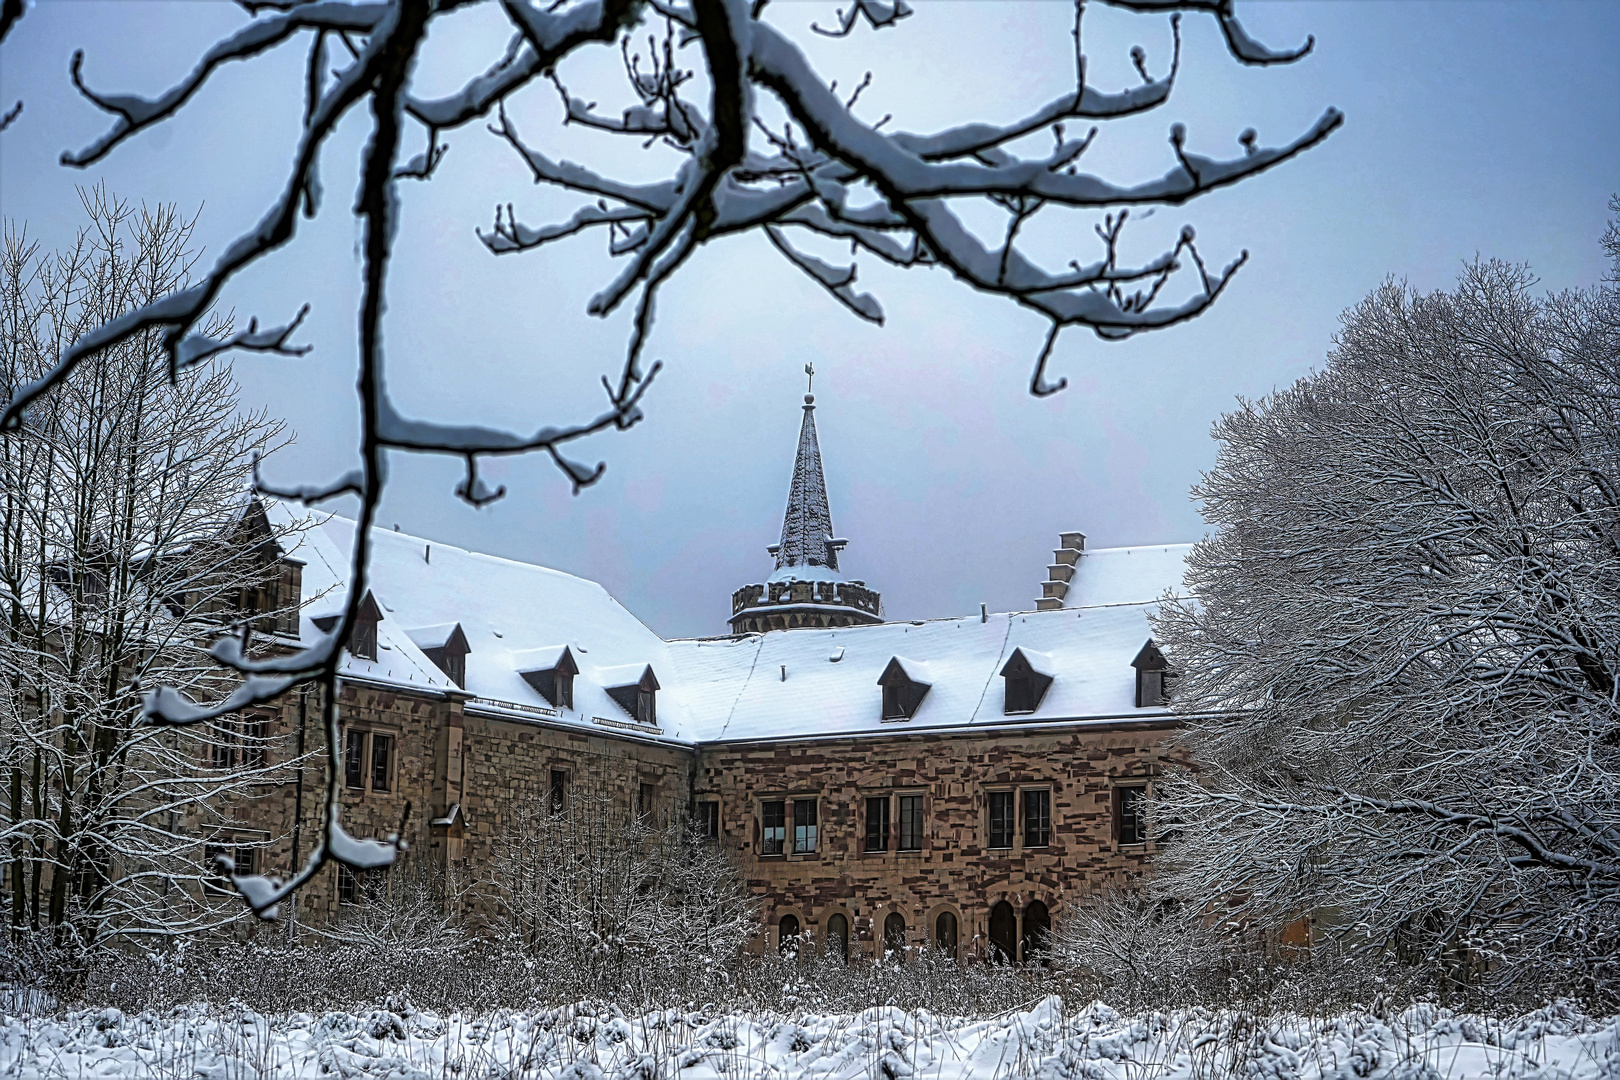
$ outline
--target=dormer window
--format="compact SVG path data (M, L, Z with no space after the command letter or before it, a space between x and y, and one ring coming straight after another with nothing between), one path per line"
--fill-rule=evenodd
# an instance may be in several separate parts
M408 635L430 661L434 663L459 688L466 689L466 657L470 652L470 646L459 623L447 623L407 631Z
M643 666L636 681L606 686L608 694L641 725L656 726L656 694L660 686L650 665ZM600 673L606 678L635 672L635 667L611 669Z
M926 665L895 656L888 663L878 681L882 689L882 720L901 720L913 718L931 686L926 677Z
M1018 647L1000 672L1004 679L1004 714L1011 715L1033 713L1038 709L1054 678L1054 666L1049 655Z
M555 646L523 652L519 658L523 665L520 669L520 676L555 708L567 710L574 708L574 679L579 670L568 646Z
M1170 690L1175 674L1170 668L1169 661L1150 637L1131 663L1136 672L1136 685L1135 704L1137 708L1162 707L1168 703Z
M378 624L382 619L382 613L369 589L362 599L350 634L349 649L352 655L357 658L375 661L378 653Z

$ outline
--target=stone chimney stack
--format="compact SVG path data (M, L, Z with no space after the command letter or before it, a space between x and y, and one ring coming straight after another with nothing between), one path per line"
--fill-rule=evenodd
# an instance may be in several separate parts
M1047 565L1048 579L1042 583L1042 595L1036 601L1036 610L1055 610L1063 607L1080 558L1084 551L1086 536L1081 531L1060 532L1060 547L1054 550L1054 563Z

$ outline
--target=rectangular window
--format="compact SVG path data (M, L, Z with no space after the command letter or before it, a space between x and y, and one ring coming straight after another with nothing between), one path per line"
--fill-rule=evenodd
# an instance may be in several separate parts
M236 759L235 750L235 726L229 717L218 720L209 725L211 739L209 747L209 766L215 769L228 770L234 767Z
M205 845L204 852L204 864L207 875L203 882L204 891L213 894L227 894L235 892L225 875L246 876L256 874L257 848L235 842L229 838L222 838L217 842Z
M1142 844L1147 843L1148 833L1146 815L1146 800L1147 790L1145 786L1123 786L1115 789L1116 832L1119 843L1123 845Z
M209 844L204 846L204 866L206 875L203 882L204 891L211 894L222 895L231 891L225 878L221 858L232 858L232 852L228 846L221 844Z
M889 814L889 796L868 797L865 802L865 827L864 850L870 852L882 852L888 850Z
M903 795L898 797L898 840L897 849L903 851L921 850L923 837L923 797L919 795Z
M555 690L556 698L555 705L561 709L573 709L573 675L559 672L555 677Z
M337 894L338 904L346 906L355 905L360 902L361 896L358 875L343 863L337 863Z
M366 732L350 730L345 735L345 786L352 789L363 789L365 781L365 750Z
M568 774L566 770L560 769L550 769L548 799L549 809L552 814L561 814L566 808Z
M698 803L698 829L702 838L708 840L718 840L720 836L720 804L715 801L707 801Z
M638 785L636 810L638 818L645 819L651 814L655 798L655 786L650 783L643 782Z
M264 717L249 717L244 724L242 735L241 760L244 766L250 768L264 768L268 762L269 719Z
M391 790L390 779L391 774L390 769L394 739L393 736L374 732L371 736L371 787L374 792L387 792Z
M360 618L354 623L351 635L351 652L355 657L375 661L377 657L378 637L378 624L375 620Z
M1034 701L1033 680L1028 677L1018 677L1008 676L1005 683L1005 713L1010 714L1033 712L1035 707Z
M1027 790L1023 792L1024 812L1024 844L1025 848L1036 847L1044 847L1050 845L1051 833L1050 790Z
M798 854L812 853L816 850L818 827L816 800L811 799L794 800L794 824L793 853Z
M994 849L1008 849L1013 846L1014 832L1015 797L1013 791L991 791L989 797L988 838L987 847Z
M637 694L637 701L636 718L640 723L650 726L656 726L656 703L655 692L650 690L639 690Z
M785 830L785 803L781 799L761 802L762 846L762 855L780 855L784 853Z

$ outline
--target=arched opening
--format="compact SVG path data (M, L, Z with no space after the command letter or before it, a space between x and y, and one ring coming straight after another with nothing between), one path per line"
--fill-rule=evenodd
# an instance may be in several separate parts
M1023 914L1022 960L1026 963L1038 962L1046 953L1050 935L1050 916L1047 906L1041 901L1035 900L1025 907Z
M906 927L904 918L899 912L892 912L885 919L883 925L883 947L885 956L903 957L905 947Z
M797 951L799 945L800 927L800 922L797 916L792 914L786 914L780 918L778 930L778 941L779 951L786 955Z
M935 920L934 933L934 944L936 949L952 957L956 955L958 944L958 922L955 914L949 911L939 912Z
M834 913L827 919L827 948L832 955L841 960L847 962L849 957L849 921L843 913Z
M991 962L1010 963L1015 960L1017 948L1017 925L1015 913L1009 903L1003 899L991 908L989 924L990 956Z

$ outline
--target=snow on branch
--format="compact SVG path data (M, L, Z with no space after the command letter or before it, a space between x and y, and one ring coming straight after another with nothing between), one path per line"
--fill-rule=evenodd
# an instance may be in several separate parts
M360 462L331 483L256 489L308 504L353 494L360 502L345 608L336 626L315 645L279 659L250 655L245 642L219 641L211 657L244 677L233 692L206 704L168 686L147 691L145 709L152 722L191 727L302 685L321 690L328 773L323 839L311 861L287 882L238 880L237 889L262 916L333 858L359 867L382 852L352 848L340 824L338 693L343 650L365 591L371 531L393 451L459 456L467 467L456 494L477 506L503 495L478 477L483 455L546 452L577 491L603 474L563 455L565 444L596 432L634 426L661 364L645 365L660 289L705 243L759 229L780 253L859 318L882 323L877 299L855 290L857 264L835 265L803 249L799 236L835 239L899 267L943 266L967 286L1018 303L1049 325L1030 388L1039 397L1066 385L1046 375L1061 330L1078 325L1110 340L1192 319L1218 298L1247 253L1211 271L1186 227L1169 249L1144 260L1123 259L1120 248L1130 205L1176 205L1256 176L1318 144L1343 122L1332 108L1299 136L1268 147L1244 128L1231 158L1196 153L1179 125L1173 127L1163 175L1119 183L1080 168L1105 121L1147 113L1168 103L1181 66L1179 12L1207 13L1219 21L1233 55L1245 63L1281 63L1306 54L1271 50L1243 32L1227 0L1115 0L1122 9L1169 13L1174 46L1167 73L1153 76L1142 48L1131 50L1142 84L1112 92L1088 85L1075 5L1075 70L1042 108L1009 123L967 118L932 133L887 131L888 116L871 123L856 117L883 83L869 74L852 94L820 78L789 34L762 20L765 0L577 0L571 3L530 0L242 0L251 22L206 50L186 76L154 99L91 89L76 55L71 76L84 97L116 118L108 132L63 162L83 168L185 107L213 73L229 61L254 59L302 33L313 39L300 82L306 116L283 187L257 225L232 242L201 281L85 332L33 381L22 382L0 415L0 430L15 431L27 410L89 357L156 330L173 376L231 348L299 356L289 341L308 309L286 326L228 334L197 329L235 275L291 241L299 215L321 212L319 155L339 121L364 102L372 128L361 154L355 213L362 222L358 400L361 434ZM409 418L388 397L382 324L403 180L440 181L448 134L495 110L489 130L509 145L539 184L579 194L585 204L555 223L525 225L508 201L478 238L494 255L532 251L598 229L621 266L588 302L587 313L606 318L633 299L628 339L617 378L602 377L607 408L574 424L543 420L528 432ZM561 100L559 123L676 152L665 179L625 182L595 164L560 160L544 149L545 137L521 137L506 103L538 80ZM413 93L412 76L432 21L481 3L497 6L508 27L485 69L448 94L428 99ZM1102 253L1046 268L1024 246L1057 213L1103 211ZM593 45L618 46L629 93L620 109L565 83L561 63ZM833 27L803 31L845 38L862 22L877 31L916 14L903 0L852 0ZM1008 216L999 242L980 241L958 215L962 200L977 200ZM408 125L421 128L423 150L406 161L402 146ZM650 15L663 19L663 33L642 40L636 23ZM328 70L328 38L349 50L338 68ZM1161 299L1178 274L1194 285L1187 295ZM709 91L701 105L682 96L701 84ZM1026 144L1045 131L1053 137L1044 152ZM1064 125L1084 120L1086 132L1071 136Z

